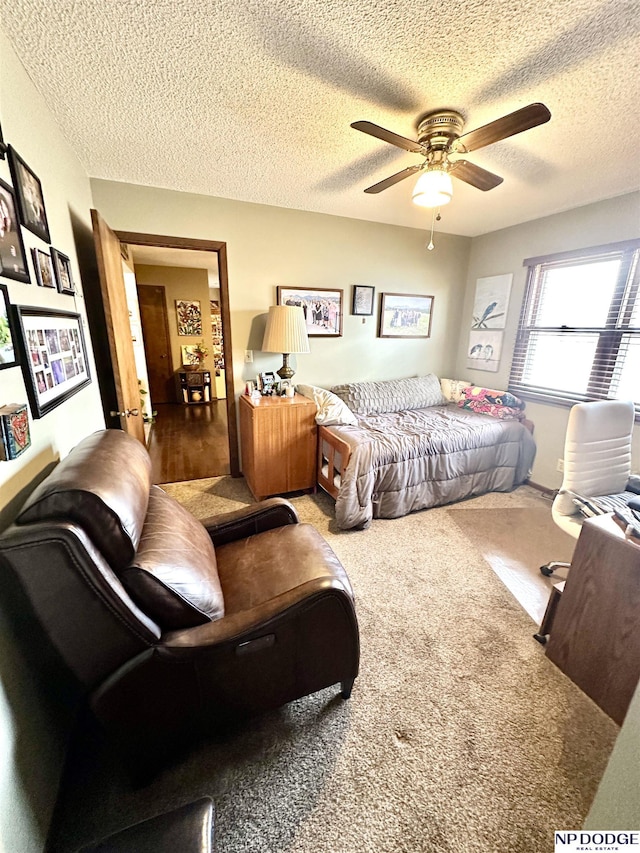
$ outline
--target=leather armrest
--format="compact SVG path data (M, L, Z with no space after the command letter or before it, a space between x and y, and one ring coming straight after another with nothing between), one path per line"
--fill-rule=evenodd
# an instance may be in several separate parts
M203 519L202 523L207 530L215 546L221 545L289 524L297 524L299 520L296 510L290 502L285 499L276 497L229 512Z
M163 636L162 645L157 647L164 653L191 648L206 653L207 648L236 639L240 642L247 635L256 630L264 632L269 630L271 620L282 618L286 619L288 612L297 605L305 604L316 596L325 596L333 592L338 598L343 598L346 607L355 613L352 595L339 577L324 576L310 580L281 595L254 607L225 617L219 620L179 631L169 632Z
M131 826L93 845L81 849L78 853L177 853L210 853L213 849L213 804L210 798L206 797L197 801Z

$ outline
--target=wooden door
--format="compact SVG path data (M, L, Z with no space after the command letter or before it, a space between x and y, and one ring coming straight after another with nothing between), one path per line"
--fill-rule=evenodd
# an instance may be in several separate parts
M164 286L138 285L137 289L149 385L151 405L176 402L175 377L171 357L171 349Z
M92 209L91 213L100 284L116 392L117 410L109 414L119 417L122 429L145 444L143 419L140 408L140 397L123 272L120 241L96 211Z

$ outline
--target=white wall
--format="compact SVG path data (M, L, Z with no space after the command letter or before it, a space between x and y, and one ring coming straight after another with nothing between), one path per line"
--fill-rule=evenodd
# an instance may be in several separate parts
M472 242L467 278L467 285L457 357L457 375L471 380L480 385L506 389L526 280L526 268L521 265L528 258L640 237L640 193L632 193L474 238ZM477 278L513 272L513 280L501 364L498 373L467 369L466 353ZM534 421L537 453L532 476L534 482L552 489L560 487L562 476L556 469L557 459L563 457L563 447L569 408L533 402L527 402L527 414ZM640 429L636 425L632 452L634 469L640 472Z
M368 378L394 378L432 372L439 374L451 370L456 353L461 302L464 292L470 239L441 234L435 236L436 250L427 252L428 232L419 230L108 181L91 180L95 206L113 229L225 241L227 245L235 390L240 394L247 379L254 379L257 372L280 368L282 359L277 355L260 352L267 308L276 302L276 285L344 289L344 333L342 338L311 338L311 354L291 357L298 380L327 387L340 382ZM381 292L429 294L435 296L431 339L412 340L377 339L377 309ZM376 287L376 315L365 319L350 315L351 289L357 283ZM244 365L244 350L254 350L254 364Z
M38 680L25 661L24 651L15 642L3 611L2 588L0 584L0 852L25 853L42 850L55 798L65 748L68 720L61 719L38 687ZM75 283L81 287L72 223L85 222L90 229L91 192L86 174L63 138L46 103L34 89L4 35L0 31L0 117L5 142L12 144L41 180L53 246L70 256ZM19 458L10 462L0 462L0 510L50 462L65 455L83 436L104 426L92 356L89 360L94 382L40 420L31 420L32 447ZM23 234L32 280L31 285L0 278L8 287L12 304L35 305L85 313L82 294L72 297L36 286L29 249L36 246L46 251L49 247L24 228ZM27 401L21 367L0 370L0 404ZM0 162L0 178L11 184L7 160ZM85 336L90 348L90 338L85 324Z

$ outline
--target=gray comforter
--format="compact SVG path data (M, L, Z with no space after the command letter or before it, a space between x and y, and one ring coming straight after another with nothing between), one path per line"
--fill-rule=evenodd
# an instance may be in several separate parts
M517 421L504 420L459 409L455 406L435 406L428 408L360 416L358 426L340 426L330 427L353 448L350 461L342 479L336 505L337 525L343 529L369 527L372 518L394 518L422 509L493 491L508 491L528 478L535 454L535 444L531 433Z

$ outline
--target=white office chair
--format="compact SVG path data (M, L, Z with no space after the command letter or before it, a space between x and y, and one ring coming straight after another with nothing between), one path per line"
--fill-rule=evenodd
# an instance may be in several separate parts
M577 539L586 515L612 511L616 505L620 507L638 494L628 490L631 472L631 447L635 405L631 402L613 400L581 403L574 405L570 412L565 440L563 483L552 504L552 518L561 529ZM559 567L568 568L570 564L553 561L539 568L544 575L549 576Z

